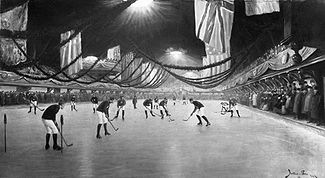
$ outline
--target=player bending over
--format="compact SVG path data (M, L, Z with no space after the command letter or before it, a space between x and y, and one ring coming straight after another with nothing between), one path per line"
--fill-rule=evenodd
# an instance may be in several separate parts
M112 103L112 99L109 100L103 101L98 107L96 111L97 113L98 118L97 133L96 137L97 139L101 139L102 137L100 135L101 126L104 125L105 135L110 135L110 134L107 130L107 125L109 117L109 112L110 104Z
M72 95L71 100L70 98L71 103L70 101L71 109L72 112L74 110L77 111L76 108L76 99L75 95Z
M148 112L149 110L151 114L154 118L155 116L152 111L153 106L152 103L153 102L151 98L146 99L143 103L143 105L145 110L146 120L148 117Z
M161 115L161 119L164 119L164 115L163 110L164 112L165 110L166 116L170 116L169 112L168 114L167 105L167 98L165 98L159 103L159 107Z
M96 95L93 95L91 99L91 101L93 105L93 113L95 113L98 106L98 99Z
M120 97L117 102L117 108L118 108L115 118L117 118L119 114L119 111L122 110L122 120L124 120L125 111L124 111L126 103L125 98L124 100L123 96L120 96Z
M233 113L235 109L239 118L240 117L238 108L237 107L237 102L235 98L233 98L229 100L229 106L231 114L230 118L231 117L233 117Z
M192 113L189 115L192 116L195 112L197 117L199 121L200 122L196 125L202 125L201 117L205 120L207 124L205 125L208 126L212 124L208 121L208 120L204 113L204 105L198 101L194 101L191 97L189 100L191 104L192 103L194 105L194 109Z
M61 147L57 145L57 141L58 127L56 120L56 116L58 112L64 108L64 101L62 100L60 100L58 104L55 104L48 107L44 112L42 116L42 121L47 132L46 137L46 143L45 148L47 151L50 147L49 142L51 134L52 134L53 140L53 150L59 150L63 149Z

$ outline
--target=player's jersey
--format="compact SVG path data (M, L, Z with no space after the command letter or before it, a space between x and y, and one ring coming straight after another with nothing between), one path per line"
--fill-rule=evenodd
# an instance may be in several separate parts
M54 105L52 105L47 108L44 112L42 116L43 119L48 120L52 120L54 123L56 119L56 114L59 112L60 108L60 106L56 104Z
M126 101L124 99L119 99L117 102L117 106L120 107L118 106L122 106L126 105Z
M151 106L152 104L152 99L146 99L143 103L144 106Z
M71 102L75 102L76 100L75 96L74 98L73 96L71 99Z
M195 109L199 109L205 106L200 102L198 101L193 101L193 103L195 107Z
M154 100L155 103L158 103L159 101L158 97L157 99L156 97Z
M98 104L98 98L94 96L94 97L91 98L91 102L94 104Z
M159 104L159 106L163 106L167 105L167 100L162 100Z
M110 106L110 102L108 101L103 101L97 108L96 110L100 112L102 112L106 114L108 114L108 109Z
M32 95L31 97L30 95L30 101L37 101L38 99L36 95Z

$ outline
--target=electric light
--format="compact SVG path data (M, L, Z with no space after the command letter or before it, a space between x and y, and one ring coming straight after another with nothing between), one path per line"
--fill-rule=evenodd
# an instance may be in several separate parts
M154 0L138 0L132 4L131 7L134 8L146 8L152 5L153 1Z

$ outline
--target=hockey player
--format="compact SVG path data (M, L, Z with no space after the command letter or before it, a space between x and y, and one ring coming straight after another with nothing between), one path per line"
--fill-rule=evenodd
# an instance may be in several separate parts
M117 102L117 107L118 109L115 117L113 118L117 118L119 114L119 111L122 110L122 120L124 120L125 110L124 111L126 103L126 102L124 98L122 97L124 96L120 96L120 97Z
M186 105L187 103L186 98L187 97L183 96L183 105Z
M238 108L237 107L237 102L235 98L231 98L229 101L229 106L231 114L230 118L231 117L233 117L233 113L235 109L239 118L240 117Z
M145 110L146 120L148 117L148 110L149 112L149 109L151 114L154 118L155 116L152 111L153 106L152 101L152 100L153 99L150 98L146 99L143 103L143 105Z
M107 130L107 125L109 117L109 112L110 104L112 103L112 99L108 99L110 100L106 100L101 103L96 110L96 111L98 118L97 133L96 137L97 139L101 139L102 137L100 135L101 126L104 125L105 135L110 135L110 134Z
M192 113L189 115L192 116L195 112L197 117L199 121L200 122L196 125L202 125L201 117L205 120L207 124L205 125L208 126L212 124L208 121L208 120L204 113L204 106L201 102L197 101L195 101L191 98L189 99L190 103L192 103L194 105L194 109Z
M159 101L158 97L155 97L153 105L154 107L154 109L159 109Z
M76 110L74 111L78 111L76 109L76 99L75 95L72 95L71 100L70 98L71 111Z
M173 104L175 107L176 101L176 96L173 96Z
M38 99L36 95L37 94L34 94L32 93L29 98L30 106L30 110L27 112L30 113L32 109L33 107L34 109L34 114L36 114L36 110L38 103Z
M137 103L137 98L135 94L132 100L132 104L133 102L134 109L137 109L136 105Z
M93 95L91 99L91 101L93 105L93 113L95 113L98 106L98 99L96 95Z
M49 142L51 134L52 134L53 140L53 149L56 150L60 150L62 149L57 143L58 126L56 120L56 116L58 112L64 108L64 101L62 100L60 100L58 104L55 104L48 107L44 112L42 116L42 121L44 125L47 132L46 137L46 143L45 148L47 151L50 147Z
M164 113L163 112L167 113L166 114L166 116L170 116L169 112L168 114L167 105L167 98L164 98L159 104L160 113L161 115L161 119L164 119Z

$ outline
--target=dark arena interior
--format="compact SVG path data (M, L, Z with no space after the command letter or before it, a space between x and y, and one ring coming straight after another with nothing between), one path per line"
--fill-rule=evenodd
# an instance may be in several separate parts
M0 178L76 177L153 178L325 178L325 118L324 114L325 70L325 0L0 0Z

